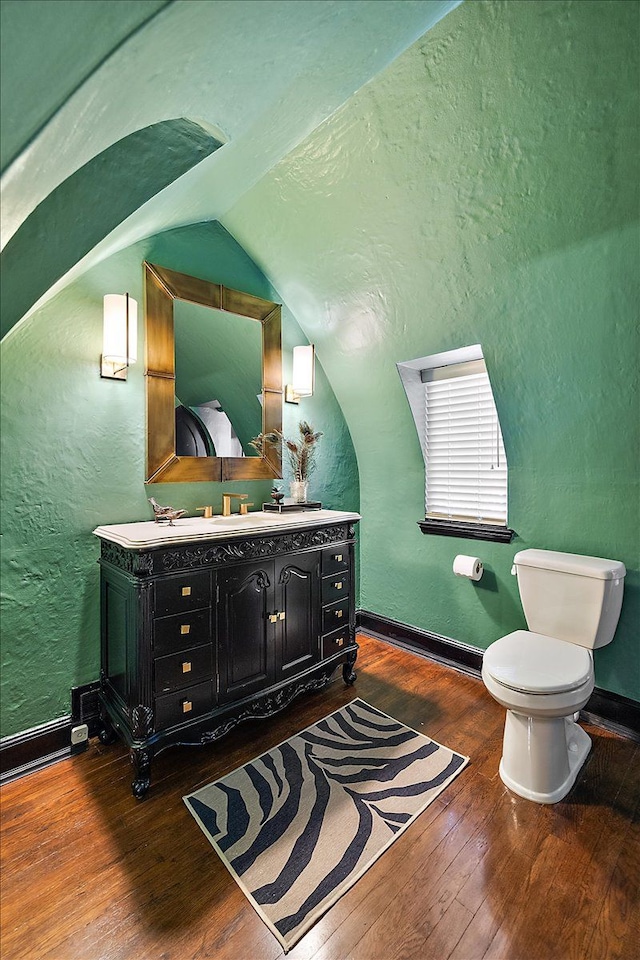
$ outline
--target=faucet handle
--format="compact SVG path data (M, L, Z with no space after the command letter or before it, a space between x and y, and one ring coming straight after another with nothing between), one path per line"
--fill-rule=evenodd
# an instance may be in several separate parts
M231 498L243 500L248 498L248 494L229 493L225 493L222 497L223 507L223 516L230 516L231 512Z
M197 507L196 510L200 511L200 510L204 511L204 518L213 518L213 506L203 506L201 507Z
M254 503L241 503L240 506L240 514L243 515L247 515L249 511L249 507L255 506L254 505Z

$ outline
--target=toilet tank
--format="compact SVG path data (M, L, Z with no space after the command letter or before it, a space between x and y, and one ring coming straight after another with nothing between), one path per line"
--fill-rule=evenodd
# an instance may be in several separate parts
M609 644L613 638L620 614L626 568L620 561L528 548L516 554L514 561L522 604L528 626L531 631L593 649Z

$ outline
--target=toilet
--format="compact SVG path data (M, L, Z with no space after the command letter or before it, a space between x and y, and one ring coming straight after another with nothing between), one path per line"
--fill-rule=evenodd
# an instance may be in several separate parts
M501 779L511 791L529 800L546 804L558 802L569 792L590 750L592 740L576 722L579 710L585 706L594 688L593 650L611 642L619 619L626 571L623 562L538 549L526 549L515 555L514 567L528 630L517 630L493 642L483 654L482 679L488 691L506 710L503 750L499 771Z

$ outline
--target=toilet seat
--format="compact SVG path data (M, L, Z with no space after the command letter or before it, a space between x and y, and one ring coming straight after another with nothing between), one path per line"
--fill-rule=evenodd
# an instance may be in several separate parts
M555 638L523 630L519 630L501 638L490 645L483 656L483 671L487 672L495 682L506 688L520 693L532 695L547 695L572 691L581 687L591 679L593 669L592 660L587 649Z

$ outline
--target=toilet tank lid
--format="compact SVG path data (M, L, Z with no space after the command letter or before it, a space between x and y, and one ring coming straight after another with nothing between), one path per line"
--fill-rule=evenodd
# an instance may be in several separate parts
M592 557L539 549L526 549L517 553L513 559L516 566L527 566L567 573L598 579L619 579L625 577L626 571L624 564L619 561L602 558Z

